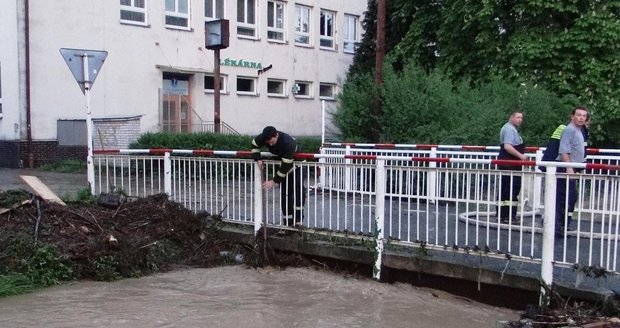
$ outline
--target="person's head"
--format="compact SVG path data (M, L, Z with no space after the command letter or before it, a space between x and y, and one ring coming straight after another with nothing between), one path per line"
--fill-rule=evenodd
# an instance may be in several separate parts
M571 121L575 126L580 127L584 126L589 115L586 107L576 107L572 112L571 117Z
M516 127L520 127L523 121L523 113L521 110L517 109L513 111L512 111L509 117L509 122Z
M277 142L279 134L276 128L272 126L268 126L263 129L262 136L265 141L268 145L273 146Z

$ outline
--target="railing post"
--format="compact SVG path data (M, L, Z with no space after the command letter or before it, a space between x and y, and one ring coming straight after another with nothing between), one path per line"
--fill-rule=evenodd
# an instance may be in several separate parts
M254 183L253 181L254 195L253 199L254 205L254 234L256 237L262 225L264 219L263 202L262 176L262 172L258 166L258 162L254 162L253 168L254 174Z
M430 169L428 174L427 185L427 195L430 203L434 204L437 196L436 193L436 184L437 174L436 170L437 166L437 162L433 161L428 163ZM431 147L430 158L437 158L437 147Z
M172 172L171 157L169 152L165 152L164 159L164 191L170 198L172 195Z
M548 291L551 287L553 282L553 263L554 259L555 227L556 187L557 185L556 166L547 166L545 178L544 216L543 227L542 255L541 274L541 278L546 287L541 287L541 292L539 302L540 306L545 306L549 304L550 298Z
M380 281L382 256L384 245L384 236L385 206L386 184L385 160L376 160L376 172L375 189L376 193L375 216L375 233L376 237L375 256L375 261L373 271L373 278Z
M344 183L344 191L347 192L351 191L351 165L350 165L352 161L348 158L346 158L346 156L351 154L351 148L348 144L345 149L345 165L346 163L344 170L345 170Z
M538 209L542 207L542 202L541 204L542 199L541 194L542 196L542 177L538 175L535 175L534 180L534 184L533 199L532 206L534 210ZM539 150L536 151L536 155L535 159L537 163L541 161L542 161L543 151L539 149ZM539 171L538 167L534 167L534 172L539 172Z

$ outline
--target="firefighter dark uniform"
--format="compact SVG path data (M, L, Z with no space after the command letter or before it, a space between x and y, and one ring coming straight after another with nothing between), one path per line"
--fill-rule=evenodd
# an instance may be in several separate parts
M508 173L506 174L501 174L500 203L497 215L500 221L506 222L511 219L515 221L518 220L517 214L518 202L518 196L520 192L522 181L520 173ZM508 152L504 147L506 143L511 144L522 155L525 151L525 146L515 127L509 122L505 124L500 133L500 147L498 159L503 160L521 160ZM512 171L521 171L522 167L518 165L498 165L499 170Z
M301 167L296 167L294 160L294 154L300 150L295 139L289 135L281 131L276 131L274 127L266 127L263 132L254 138L252 142L252 158L256 161L261 160L261 148L267 147L269 152L279 157L281 162L272 180L280 185L280 192L281 208L284 219L284 224L290 226L297 224L302 224L303 218L303 212L306 196L303 181L303 176ZM270 145L266 142L271 138L271 133L275 134L277 132L279 137L274 145Z

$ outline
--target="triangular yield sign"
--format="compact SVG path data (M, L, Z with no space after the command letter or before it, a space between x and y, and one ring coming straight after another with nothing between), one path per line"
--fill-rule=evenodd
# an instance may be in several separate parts
M85 95L85 83L89 82L91 88L107 56L107 51L61 48L60 52L81 89ZM86 81L84 76L83 57L86 57L88 61L88 81Z

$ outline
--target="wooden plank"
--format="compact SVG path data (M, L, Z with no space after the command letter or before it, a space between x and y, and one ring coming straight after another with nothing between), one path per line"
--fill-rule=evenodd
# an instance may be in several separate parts
M20 175L20 177L29 187L33 189L34 192L44 200L54 202L65 206L67 205L36 176Z

